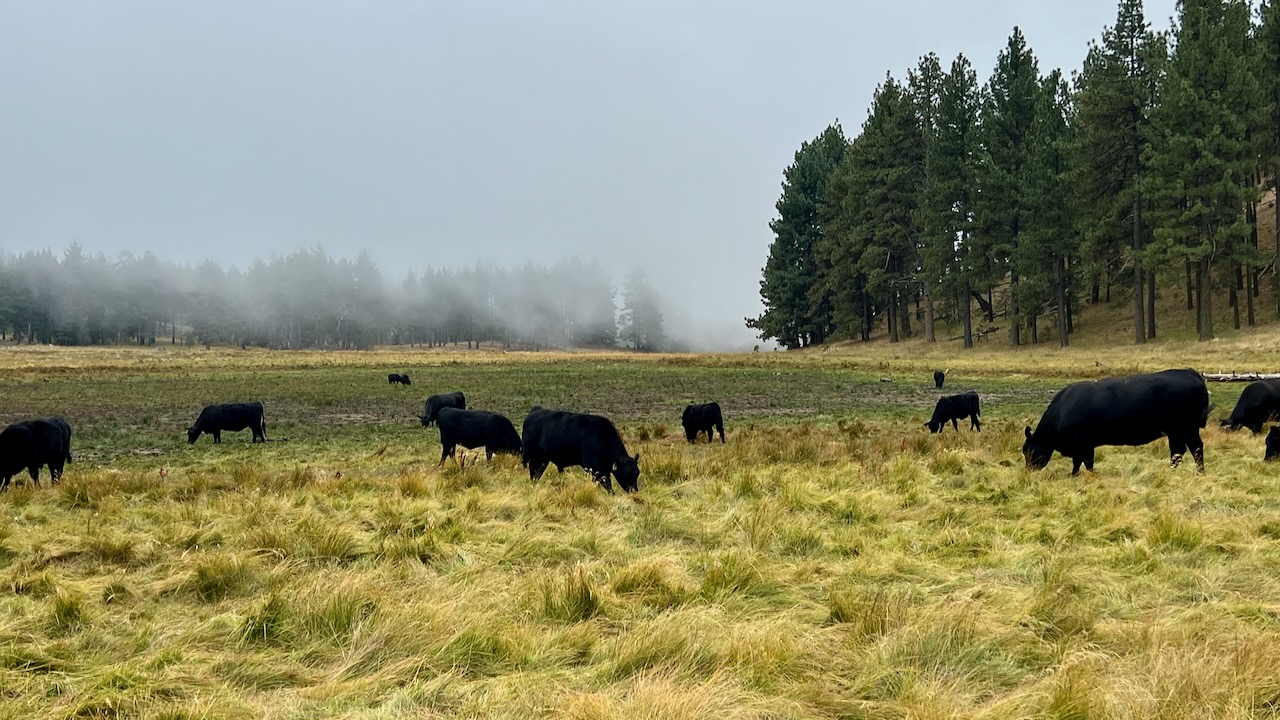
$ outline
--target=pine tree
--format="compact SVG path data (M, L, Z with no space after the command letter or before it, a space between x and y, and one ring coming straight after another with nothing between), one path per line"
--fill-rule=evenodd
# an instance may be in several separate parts
M922 273L926 282L954 300L954 309L962 324L965 349L974 347L971 311L975 266L980 261L973 246L975 185L979 170L979 92L976 75L966 57L960 54L940 81L933 139L926 147L925 174L921 205L917 217L922 230Z
M1055 309L1060 347L1068 346L1067 307L1067 277L1066 262L1075 249L1073 206L1062 201L1070 193L1071 179L1070 157L1073 131L1071 97L1059 70L1054 70L1043 79L1038 96L1038 106L1028 140L1030 151L1028 165L1023 177L1027 218L1014 262L1023 280L1021 290L1024 307L1036 307L1043 303L1051 303Z
M1023 175L1029 160L1028 139L1035 116L1039 86L1038 64L1019 29L1015 27L1005 49L999 54L993 74L986 87L981 125L983 135L984 159L978 208L982 231L992 244L991 264L983 280L989 289L1008 271L1010 280L1008 317L1012 344L1021 345L1022 320L1019 306L1025 292L1020 290L1021 270L1014 261L1027 219ZM1032 308L1031 323L1035 322L1035 312ZM1028 278L1028 282L1035 283L1038 278Z
M1155 100L1155 74L1151 67L1153 54L1160 48L1143 15L1141 0L1121 0L1115 27L1104 28L1101 44L1091 47L1077 85L1076 102L1078 108L1079 140L1078 155L1083 161L1076 180L1081 204L1086 210L1085 225L1094 235L1093 246L1105 250L1098 254L1105 257L1129 244L1133 271L1135 343L1140 344L1155 336L1154 308L1145 308L1143 256L1148 230L1143 224L1141 183L1150 133L1148 118Z
M623 306L620 315L620 338L636 350L653 352L660 348L664 339L663 316L659 307L657 295L642 270L636 268L627 277L624 283L622 295Z
M923 145L913 99L898 82L889 76L877 89L869 117L832 178L821 238L816 249L824 277L819 289L831 288L834 315L838 325L855 311L850 295L840 289L861 284L868 297L882 300L875 304L884 309L891 343L911 333L905 310L907 296L912 287L917 262L915 211L923 175ZM863 323L864 339L869 328Z
M1196 278L1198 333L1201 340L1213 339L1212 292L1223 269L1234 272L1239 263L1256 258L1248 246L1249 228L1243 213L1248 202L1256 200L1257 140L1250 137L1249 128L1257 126L1256 113L1261 109L1259 85L1249 65L1249 6L1242 0L1182 0L1179 4L1179 19L1160 104L1152 118L1156 134L1150 159L1151 169L1147 185L1159 200L1157 237L1191 264Z
M1274 193L1274 247L1272 289L1276 317L1280 317L1280 0L1263 0L1258 11L1259 24L1255 30L1254 46L1258 49L1255 57L1257 77L1261 84L1262 117L1264 124L1260 137L1262 142L1263 167L1269 176L1269 185Z
M813 249L820 236L819 207L826 196L829 180L848 146L840 126L836 122L813 140L802 144L792 163L784 172L783 193L776 205L778 216L769 225L775 236L760 284L765 311L760 317L746 320L747 326L758 330L762 339L775 338L786 348L822 343L832 330L831 295L825 292L813 297L809 291L817 274Z
M931 53L921 58L916 69L908 73L908 91L913 101L921 142L921 170L917 192L915 220L916 234L916 254L919 259L916 275L920 282L924 308L925 340L929 343L936 342L934 293L934 280L925 269L925 256L928 251L928 243L925 239L925 229L922 225L926 200L927 173L929 169L927 158L936 140L938 131L937 118L940 91L945 76L938 55Z

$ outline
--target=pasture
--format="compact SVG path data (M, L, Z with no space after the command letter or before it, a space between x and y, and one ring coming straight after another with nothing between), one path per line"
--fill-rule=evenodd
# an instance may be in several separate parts
M1252 718L1280 716L1280 467L1262 463L1263 437L1217 429L1244 385L1213 383L1206 475L1168 467L1167 444L1099 450L1096 474L1070 478L1070 461L1057 456L1044 472L1027 472L1020 454L1024 424L1034 424L1054 391L1072 380L1187 365L1206 372L1257 369L1274 358L1274 337L1248 337L1209 345L1166 343L1146 349L1028 350L880 345L821 353L671 356L389 350L341 353L174 349L0 348L0 422L57 412L72 422L74 460L60 486L32 488L24 474L0 500L0 718L446 718ZM579 469L548 473L535 485L513 456L438 469L438 433L417 423L427 393L466 391L468 407L503 412L518 426L532 404L609 415L641 458L640 493L607 495ZM187 445L184 430L206 402L263 401L270 443L251 446L248 431ZM928 434L933 367L951 368L943 393L980 392L983 432ZM684 404L710 400L723 405L729 444L686 444L678 421ZM413 386L387 385L387 373L407 371Z

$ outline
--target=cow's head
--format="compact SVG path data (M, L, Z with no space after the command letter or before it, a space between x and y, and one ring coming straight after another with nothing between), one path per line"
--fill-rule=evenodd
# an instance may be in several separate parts
M417 417L419 418L423 427L430 427L432 422L428 415L421 415Z
M611 470L613 475L624 491L629 493L638 491L638 480L640 472L638 465L639 456L638 452L633 458L625 455L615 462Z
M1025 439L1022 451L1027 469L1042 469L1049 463L1053 450L1034 438L1031 428L1029 426L1024 429Z
M924 423L924 426L928 428L930 432L935 434L940 432L945 424L938 421L931 420Z
M195 427L191 427L187 429L187 438L189 444L194 444L197 440L201 433L199 429Z
M1269 432L1265 444L1266 446L1264 458L1265 462L1274 460L1280 456L1280 427L1272 427Z

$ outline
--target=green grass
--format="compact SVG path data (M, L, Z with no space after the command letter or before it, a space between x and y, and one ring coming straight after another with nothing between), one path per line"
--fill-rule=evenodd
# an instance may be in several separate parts
M1022 431L1063 383L1124 367L1198 365L1209 351L1172 343L1149 351L993 352L956 358L947 389L977 389L984 397L984 431L929 435L922 425L936 396L927 373L946 353L920 345L735 356L655 356L422 352L300 353L22 349L0 351L1 420L60 411L73 422L76 458L60 486L32 488L21 478L0 500L0 718L383 718L416 717L679 718L1262 718L1280 716L1280 470L1262 462L1262 437L1217 430L1242 386L1215 385L1205 476L1168 467L1166 445L1099 450L1096 473L1070 477L1066 459L1033 474L1020 461ZM437 469L438 435L413 418L428 391L467 391L470 406L507 412L518 425L532 403L609 413L642 459L641 492L608 496L577 468L532 483L515 457ZM252 446L246 432L188 446L182 432L204 402L263 399L272 443ZM729 444L685 444L677 419L683 403L710 399L725 406ZM1217 344L1213 356L1261 365L1265 337ZM412 389L385 385L391 369L413 372Z

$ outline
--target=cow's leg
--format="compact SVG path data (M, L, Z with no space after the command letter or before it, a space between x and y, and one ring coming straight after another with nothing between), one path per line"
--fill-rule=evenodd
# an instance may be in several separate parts
M971 422L971 430L981 431L981 425L977 415L975 414L970 416Z
M39 487L39 465L33 465L28 467L28 472L35 486Z
M1200 438L1198 430L1194 430L1188 440L1188 444L1196 464L1197 472L1202 475L1205 471L1204 460L1204 445L1202 439Z
M1094 469L1095 453L1095 448L1089 448L1082 459L1086 470L1092 473Z
M454 449L454 446L450 445L442 445L442 453L440 461L437 467L443 467L447 459Z
M717 423L717 428L723 445L725 442L725 434L724 427L722 422Z
M486 463L491 462L494 452L486 446Z
M598 483L599 483L606 489L609 494L615 494L613 487L611 476L608 472L602 473L594 471L592 473Z
M215 430L213 434L215 443L221 443L221 430Z
M952 416L951 421L952 426L953 424L953 428L957 433L958 431L958 418Z
M60 480L63 473L64 467L63 462L51 462L49 466L51 478L51 483L56 485L60 484Z
M1186 444L1183 438L1176 434L1171 434L1168 436L1170 449L1170 464L1172 468L1176 468L1180 463L1187 449Z
M1072 457L1072 470L1071 475L1074 476L1078 474L1081 465L1083 461L1083 458Z
M537 481L541 478L548 466L548 462L544 461L534 461L529 464L531 480Z

